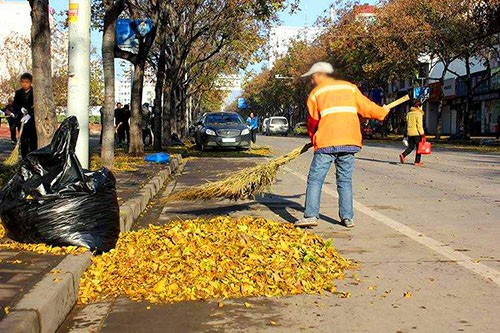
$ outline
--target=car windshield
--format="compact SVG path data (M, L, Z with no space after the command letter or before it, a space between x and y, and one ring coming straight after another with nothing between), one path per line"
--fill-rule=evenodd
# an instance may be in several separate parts
M271 120L271 124L276 125L287 125L287 120L284 118L276 118Z
M219 114L211 114L207 115L205 122L205 124L212 124L210 125L217 124L242 124L243 120L240 115L236 114L223 113Z

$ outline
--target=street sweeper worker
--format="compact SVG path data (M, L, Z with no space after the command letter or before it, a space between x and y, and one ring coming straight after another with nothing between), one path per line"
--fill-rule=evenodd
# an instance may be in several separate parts
M332 163L336 168L337 189L339 197L339 214L342 224L349 228L354 226L353 196L352 187L352 175L356 153L360 152L362 145L362 136L360 126L360 118L384 120L388 113L387 109L376 104L363 95L356 85L345 81L335 79L333 75L334 71L331 64L324 62L320 62L313 65L309 71L302 76L310 78L314 87L307 101L308 113L307 129L314 148L314 155L308 176L304 218L295 224L300 227L312 227L318 225L322 186Z

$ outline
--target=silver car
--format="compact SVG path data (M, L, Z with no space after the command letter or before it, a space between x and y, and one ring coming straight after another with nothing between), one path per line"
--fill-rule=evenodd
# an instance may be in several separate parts
M289 131L289 124L287 118L283 117L270 117L269 120L269 124L266 129L266 135L280 135L287 136Z

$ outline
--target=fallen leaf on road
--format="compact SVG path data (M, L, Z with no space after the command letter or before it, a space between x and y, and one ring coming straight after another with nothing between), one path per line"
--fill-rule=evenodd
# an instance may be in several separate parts
M7 305L4 309L4 311L6 315L10 313L10 307L8 306Z
M55 282L59 282L62 280L59 278L54 278L53 281Z
M224 303L222 302L218 302L218 306L219 308L223 308L224 307Z
M251 308L252 306L250 303L246 302L244 304L246 308Z
M340 298L349 298L350 296L350 292L348 291L344 291L346 292L336 292L336 295Z
M406 292L402 295L406 298L411 298L412 297L412 293L409 291Z
M277 323L274 321L270 321L269 324L271 326L277 326Z

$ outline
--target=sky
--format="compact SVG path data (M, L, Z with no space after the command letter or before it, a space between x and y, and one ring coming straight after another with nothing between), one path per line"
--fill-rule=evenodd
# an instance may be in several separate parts
M310 26L314 24L319 16L326 14L329 8L332 1L326 0L301 0L299 9L295 14L291 14L289 10L282 12L279 17L283 25L290 26Z

